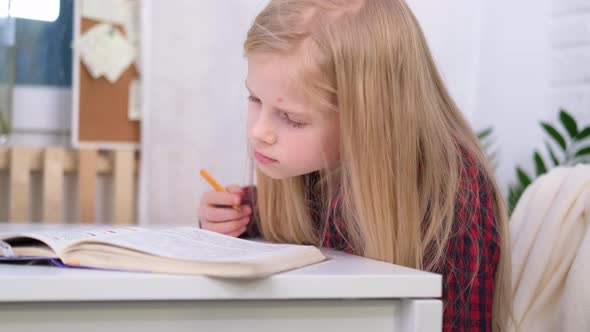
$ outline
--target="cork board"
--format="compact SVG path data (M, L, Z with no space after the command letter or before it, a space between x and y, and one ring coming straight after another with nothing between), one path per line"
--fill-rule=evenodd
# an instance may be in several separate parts
M104 76L94 80L75 52L73 59L74 63L74 109L72 130L74 131L72 137L74 146L90 146L100 148L107 148L115 146L125 146L138 147L140 140L140 122L131 120L128 118L129 97L131 82L135 79L140 77L135 65L131 65L115 83L108 82ZM77 38L95 25L102 22L75 15L78 25L75 34ZM112 25L125 35L122 25Z

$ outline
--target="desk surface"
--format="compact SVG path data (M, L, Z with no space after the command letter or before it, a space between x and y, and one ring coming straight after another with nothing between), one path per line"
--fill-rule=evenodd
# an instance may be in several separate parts
M199 276L188 276L142 273L114 272L72 268L61 268L41 266L27 266L0 264L0 302L77 301L91 301L114 300L118 301L153 300L250 300L301 299L384 298L440 298L442 291L441 276L329 250L324 250L329 260L303 268L274 275L266 279L250 280L235 280L221 279Z

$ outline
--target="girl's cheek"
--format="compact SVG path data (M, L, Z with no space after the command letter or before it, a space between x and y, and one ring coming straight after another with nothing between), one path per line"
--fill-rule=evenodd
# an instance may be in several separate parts
M250 105L248 109L247 120L247 133L250 138L251 134L251 130L257 118L258 114L257 110L252 109L252 108Z

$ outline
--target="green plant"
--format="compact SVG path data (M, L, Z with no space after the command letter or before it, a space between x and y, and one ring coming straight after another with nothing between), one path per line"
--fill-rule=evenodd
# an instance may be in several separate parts
M485 152L487 157L491 164L494 169L497 168L497 152L494 147L495 140L493 136L493 127L488 127L476 133L479 140Z
M562 109L559 113L559 119L568 136L563 135L556 127L546 122L541 122L540 124L545 133L553 141L553 146L557 146L560 152L557 154L549 140L544 140L544 143L550 163L546 163L544 158L538 150L535 150L532 157L534 162L535 168L534 176L530 175L520 166L516 166L516 171L517 181L509 186L508 199L508 205L509 211L511 214L525 189L531 184L536 177L546 173L551 169L561 165L565 166L588 162L590 155L590 126L580 127L575 119L569 113Z
M1 110L3 109L0 109L0 136L4 135L9 134L10 129L6 117L6 113Z

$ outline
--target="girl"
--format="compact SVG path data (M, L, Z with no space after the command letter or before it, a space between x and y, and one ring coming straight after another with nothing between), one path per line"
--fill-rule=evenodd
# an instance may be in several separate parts
M202 228L235 236L260 236L270 241L320 245L383 261L442 274L444 281L444 331L488 331L505 329L511 313L509 254L506 212L492 173L475 136L448 93L436 68L420 27L407 5L401 0L271 0L252 25L245 42L245 52L248 62L246 85L249 91L248 124L249 143L257 166L255 191L231 186L228 193L208 192L202 196L198 214ZM242 203L242 208L237 212L230 205Z

